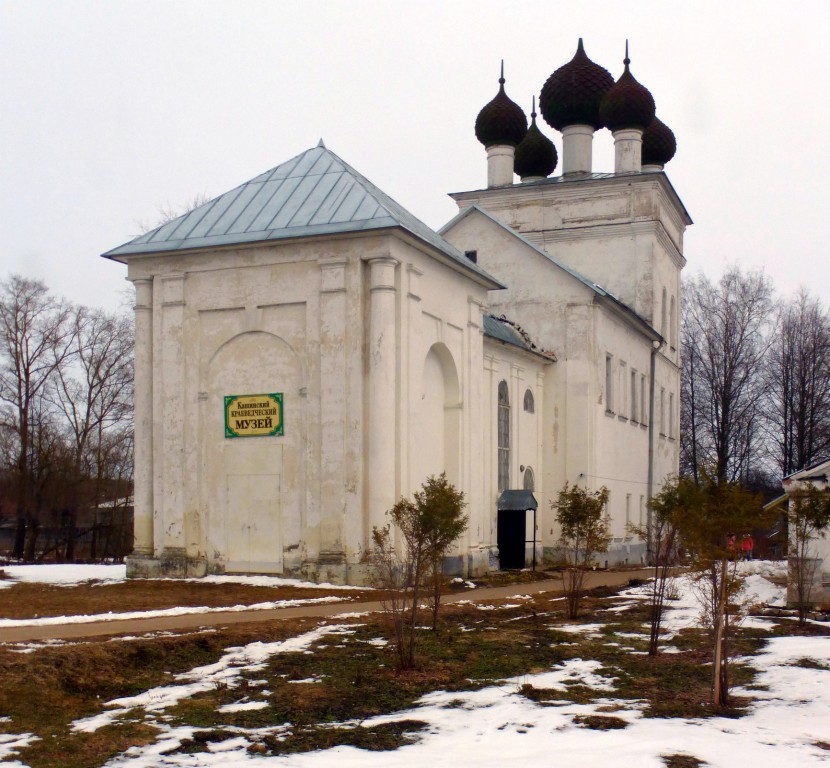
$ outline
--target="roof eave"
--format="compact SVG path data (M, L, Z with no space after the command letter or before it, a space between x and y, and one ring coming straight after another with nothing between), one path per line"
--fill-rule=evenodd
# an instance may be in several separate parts
M422 250L429 252L433 257L437 257L439 261L455 271L464 275L490 290L501 290L508 287L466 258L468 265L437 248L431 243L420 237L403 226L399 226L389 229L396 229L408 235L411 240Z
M694 223L691 217L668 177L664 171L642 171L623 173L589 173L552 177L532 182L448 193L450 197L458 203L472 197L493 196L510 189L519 189L527 187L536 187L570 185L582 185L602 183L626 182L634 179L643 181L657 178L680 212L685 223L688 227Z
M457 258L453 258L402 225L388 223L383 226L369 226L359 229L351 228L340 231L321 231L311 234L280 234L279 236L257 237L224 243L211 243L179 241L177 246L160 249L146 243L131 246L129 243L101 254L102 257L124 264L128 263L129 258L149 258L232 250L241 246L260 246L277 243L286 244L332 237L348 237L383 234L393 232L405 235L406 241L424 251L455 271L463 274L489 290L500 290L506 287L482 269L474 267L471 262L469 267Z
M658 342L662 345L666 339L658 332L642 317L627 305L612 295L603 291L604 292L595 294L595 301L607 307L619 317L625 321L632 327L639 331L650 340Z

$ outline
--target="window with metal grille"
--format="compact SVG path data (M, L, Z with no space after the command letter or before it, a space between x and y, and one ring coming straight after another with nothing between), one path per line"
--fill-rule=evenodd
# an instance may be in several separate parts
M510 411L508 386L506 381L501 381L498 386L498 409L497 413L498 427L498 491L509 489L510 440Z

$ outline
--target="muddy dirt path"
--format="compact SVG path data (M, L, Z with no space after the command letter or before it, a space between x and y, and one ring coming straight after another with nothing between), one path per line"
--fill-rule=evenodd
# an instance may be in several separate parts
M61 625L21 626L0 629L0 643L54 640L67 640L128 634L133 635L159 631L177 631L307 617L333 617L340 614L372 612L382 610L380 601L352 601L340 603L333 603L264 610L183 614L174 616L105 620L87 623L69 623ZM562 579L554 578L533 583L484 588L444 595L441 602L448 604L466 600L477 602L528 594L549 593L562 593ZM626 585L631 579L648 578L652 572L650 568L637 570L589 572L586 576L586 588Z

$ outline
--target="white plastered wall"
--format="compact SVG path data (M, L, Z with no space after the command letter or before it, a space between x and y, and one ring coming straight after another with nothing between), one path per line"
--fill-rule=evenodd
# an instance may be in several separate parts
M448 480L465 493L469 527L450 556L456 560L447 567L464 574L483 572L489 566L492 546L485 511L484 497L485 487L481 479L481 405L484 389L482 345L482 313L487 297L487 289L409 243L398 241L393 252L399 263L399 383L397 421L399 433L396 445L389 447L399 453L396 497L412 495L429 476L446 472Z
M542 434L546 411L545 388L546 380L551 374L552 364L542 358L493 339L486 338L484 346L484 371L486 394L484 401L482 424L484 428L482 436L483 471L486 531L493 545L497 543L498 460L498 390L500 382L506 382L509 399L509 425L510 443L508 482L508 490L524 490L525 471L530 467L534 477L533 492L539 506L537 516L537 561L541 564L542 550L541 532L548 510ZM525 541L533 540L533 515L527 514ZM533 412L524 409L525 394L528 390L532 393ZM526 550L526 565L532 561L532 544Z
M544 487L549 498L540 499L543 545L554 550L558 532L547 506L566 481L595 489L604 485L610 489L609 513L614 541L609 560L639 562L644 554L644 545L629 534L627 526L644 523L648 495L649 409L652 342L632 318L626 318L601 303L592 289L477 211L472 211L444 234L460 249L477 251L478 262L510 287L491 295L491 311L519 323L537 344L557 354L557 362L545 380L545 413L542 429ZM679 376L674 362L678 352L665 349L657 353L655 368L655 418L659 418L659 397L663 390L666 412L672 392L675 411L672 436L654 435L654 491L670 475L676 472L679 395ZM652 238L645 236L598 241L598 247L611 252L634 248L641 275L639 283L632 278L632 293L640 296L651 311L655 284L672 283L679 288L679 269ZM605 368L607 354L613 359L613 376L622 400L607 410ZM636 374L637 419L631 419L631 370ZM587 239L580 238L578 247L590 253ZM610 260L603 255L594 266Z
M363 544L360 527L344 523L361 515L361 409L351 410L347 404L362 400L363 379L345 364L360 357L360 258L384 246L378 237L339 242L310 241L197 253L130 258L130 279L151 278L153 285L153 480L154 554L162 560L162 570L176 571L165 559L165 552L183 556L185 571L224 570L294 571L323 552L353 552ZM224 437L223 395L280 392L284 393L284 436L228 439ZM270 509L263 519L249 520L252 549L246 554L240 548L240 517L259 507Z
M142 321L152 328L151 391L139 407L150 412L150 448L137 456L137 465L152 468L142 513L153 525L144 548L160 572L182 575L229 570L295 573L316 579L363 581L373 525L382 525L394 500L419 488L426 475L443 472L466 493L473 514L481 516L483 487L469 455L480 442L479 406L482 395L482 311L488 290L481 282L444 263L428 247L396 232L324 238L220 250L130 258L129 277L142 287ZM274 392L284 396L284 436L228 439L224 433L224 396ZM491 545L481 521L476 518L460 548L465 571L487 567Z

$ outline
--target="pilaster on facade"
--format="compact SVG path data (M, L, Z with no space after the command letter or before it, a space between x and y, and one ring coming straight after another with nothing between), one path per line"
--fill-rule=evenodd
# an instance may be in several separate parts
M516 488L523 487L519 469L519 450L522 443L522 401L524 377L524 367L511 362L510 369L510 385L509 389L511 410L510 427L510 441L511 445L509 475L511 479L510 488Z
M472 296L468 296L468 313L467 324L469 328L474 328L483 331L483 316L486 310L484 304L480 301Z
M135 288L135 335L134 390L135 415L134 420L134 556L147 557L154 555L154 532L153 527L154 509L153 474L153 278L137 278L132 280Z
M321 259L319 342L320 349L320 503L307 521L307 557L313 560L321 557L330 566L345 561L343 529L345 513L344 504L344 490L346 486L346 467L344 459L346 447L346 424L348 419L347 374L347 305L346 274L348 261L346 257Z
M366 535L376 526L381 527L384 523L384 513L395 503L397 460L397 348L396 303L397 298L396 275L398 260L389 255L369 259L369 303L368 370L369 374L367 411L368 417L368 515Z
M166 461L156 468L154 494L161 527L162 556L176 559L183 555L185 548L184 489L184 453L186 449L185 389L186 391L184 322L185 304L185 273L173 273L160 276L157 280L160 295L157 304L160 310L157 327L159 332L156 342L154 389L160 396L154 399L156 417L154 428L158 455L166 457Z

